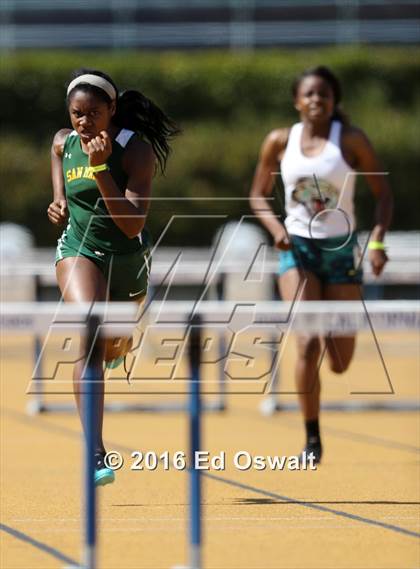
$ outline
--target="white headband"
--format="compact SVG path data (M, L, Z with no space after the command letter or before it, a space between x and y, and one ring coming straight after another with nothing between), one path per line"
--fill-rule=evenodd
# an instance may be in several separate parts
M97 75L91 74L84 74L74 79L68 86L67 91L67 95L80 83L86 83L97 87L101 89L107 93L111 100L115 100L117 96L117 92L113 85L109 81L104 78Z

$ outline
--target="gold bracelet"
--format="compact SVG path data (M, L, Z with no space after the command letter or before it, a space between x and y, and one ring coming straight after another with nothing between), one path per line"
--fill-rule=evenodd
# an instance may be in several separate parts
M385 250L385 246L383 242L379 241L369 241L368 245L368 249L373 250Z
M91 170L94 174L100 172L105 171L110 169L106 163L103 164L95 166L90 166Z

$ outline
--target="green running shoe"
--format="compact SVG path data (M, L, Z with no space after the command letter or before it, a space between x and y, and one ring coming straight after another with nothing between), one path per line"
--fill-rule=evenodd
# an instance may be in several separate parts
M115 479L115 475L114 471L106 466L104 461L105 453L101 452L95 453L95 486L102 486L113 483Z
M124 361L124 356L121 356L119 357L109 361L105 362L105 367L108 369L114 369L120 366Z

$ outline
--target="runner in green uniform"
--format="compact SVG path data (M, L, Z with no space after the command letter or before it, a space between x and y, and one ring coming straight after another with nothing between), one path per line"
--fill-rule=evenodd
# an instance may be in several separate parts
M57 225L68 223L58 242L56 257L56 271L58 283L65 302L89 302L111 300L121 301L130 300L141 302L146 296L150 266L149 239L145 227L152 182L157 163L164 170L170 149L168 140L179 132L177 127L157 106L138 91L126 91L120 94L115 84L109 76L96 70L82 69L74 73L67 90L67 104L73 129L59 129L53 140L51 155L54 198L48 209L48 216L51 222ZM96 483L104 485L114 480L114 472L104 466L105 451L102 439L103 407L103 381L99 401L96 458ZM117 344L109 340L102 345L101 361L96 363L102 371L102 359L111 367L119 363L131 347L131 338L127 338ZM85 362L83 358L74 367L74 386L76 401L81 415L80 380ZM87 353L87 346L82 346L82 354Z

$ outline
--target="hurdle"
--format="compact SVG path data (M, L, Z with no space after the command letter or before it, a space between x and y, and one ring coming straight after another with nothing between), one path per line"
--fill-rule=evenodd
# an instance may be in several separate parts
M101 331L107 337L114 337L116 333L115 324L118 323L118 334L123 335L131 334L142 318L148 324L153 324L167 331L186 331L191 327L192 319L195 314L200 314L203 329L207 326L218 333L228 328L233 331L241 331L252 327L252 331L296 331L322 334L333 333L352 333L369 330L373 327L377 330L390 331L416 329L420 323L420 302L416 300L374 301L365 302L355 301L301 301L297 303L282 301L246 302L222 301L203 301L199 303L192 301L154 301L139 317L137 304L124 302L92 303L20 302L0 302L0 324L5 331L12 333L44 333L53 323L55 331L84 331L89 317L97 316L105 318L101 322Z
M194 311L200 313L203 320L203 328L209 327L212 331L222 335L228 329L234 333L249 328L254 332L264 332L268 334L302 331L325 335L329 333L354 333L360 330L377 331L414 330L420 327L419 301L365 301L328 302L328 306L322 301L301 302L295 307L284 301L271 301L256 303L237 303L230 301L204 301L200 303L169 301L154 301L141 317L147 322L158 326L175 328L184 332L189 325L186 315L193 315ZM10 332L23 331L37 333L47 330L57 312L57 305L53 303L41 303L37 305L37 313L35 318L32 303L2 303L2 322L4 329ZM418 410L420 405L411 401L400 400L395 402L346 402L330 403L328 408L351 411L367 409L372 410ZM112 322L119 321L118 333L128 335L132 332L136 324L136 307L125 303L112 303L111 320L104 325L112 328ZM59 311L68 326L73 318L73 329L81 326L74 319L74 308L70 305L62 304ZM293 404L288 406L280 405L280 409L295 410L298 406ZM182 405L178 410L186 411L186 405ZM220 360L219 367L224 366L224 360Z
M96 415L97 411L96 398L96 390L97 372L93 367L96 360L94 349L95 344L98 340L97 331L99 328L99 318L96 316L89 317L87 333L87 346L92 346L91 358L87 366L83 383L85 386L83 408L85 419L85 423L86 435L84 465L85 463L85 531L83 567L87 569L95 569L97 565L96 560L96 553L97 531L96 522L97 518L96 491L94 478L95 464L95 458L94 454L97 435L96 429L97 425Z
M370 325L359 328L355 327L346 331L355 333L360 330L370 330L373 334L378 331L410 329L419 330L418 311L420 305L418 301L405 301L364 300L360 301L365 309L365 321ZM321 403L321 409L325 411L359 412L367 411L416 412L420 410L420 402L406 399L398 401L334 401ZM278 412L291 412L300 411L298 403L286 403L279 398L279 374L274 374L270 391L262 400L259 405L260 413L265 416L270 416ZM381 309L385 310L389 307L388 322L375 319ZM405 322L392 321L399 308L403 311L400 315ZM311 333L317 331L309 329Z
M408 286L412 288L418 284L418 250L420 239L420 232L388 232L386 240L390 253L390 260L384 273L379 277L372 275L366 258L363 259L365 274L364 280L377 300L379 288L400 285ZM34 298L40 301L45 287L56 286L56 280L53 264L54 255L52 250L36 250L19 264L6 262L0 268L0 277L13 286L15 277L26 277L33 280ZM211 251L191 248L182 252L186 259L182 271L175 271L171 283L179 285L194 285L205 284L203 277L210 261ZM140 402L130 403L113 401L106 404L106 412L185 412L185 404L164 402L145 404ZM31 415L49 412L73 412L75 406L46 401L42 390L43 384L41 380L27 405L27 412ZM151 286L161 286L171 269L174 255L172 248L157 248L151 276ZM226 409L228 400L226 386L227 380L221 363L218 373L218 395L203 401L203 409L212 412L220 412ZM298 406L286 404L272 390L260 403L261 412L267 415L284 410L295 410ZM242 274L244 269L242 259L236 259L218 268L214 285L234 274ZM370 409L413 410L412 402L399 401L392 404L369 404ZM364 403L337 402L328 404L326 408L347 411L363 410ZM268 255L264 270L273 280L277 269L277 258L272 250ZM42 338L37 334L34 339L33 354L34 362L41 364ZM219 337L219 354L221 359L226 350L222 333ZM279 384L279 376L282 370L277 370L270 383L275 389ZM361 232L360 237L362 244L368 238L368 234Z
M364 330L377 331L413 330L420 327L419 301L367 301L325 302L321 301L301 302L294 308L291 303L272 301L257 303L235 303L231 301L204 301L200 303L170 301L166 302L156 301L151 304L144 317L147 321L168 331L186 331L189 325L187 315L193 316L195 310L201 314L204 327L209 326L211 330L223 335L228 328L234 333L251 327L253 331L272 332L304 331L323 335L333 332L340 334L353 333ZM21 327L25 330L37 333L36 320L42 316L55 314L56 303L26 303L27 311L24 303L7 303L2 305L3 311L2 318L3 326L10 331L17 330ZM379 402L374 401L334 402L324 405L327 409L348 411L371 410L401 410L414 411L420 409L420 403L408 400ZM119 303L112 303L115 316L123 323L129 314L132 320L135 307L118 307ZM273 403L274 410L295 410L299 407L295 404L285 405L278 402L276 394L271 390L268 395ZM120 334L129 334L137 322L132 321L117 325ZM70 317L73 310L71 306L63 304L60 309L65 318ZM46 318L39 329L48 329ZM186 405L182 404L177 410L186 412ZM223 359L218 365L224 366ZM203 404L203 411L208 409Z
M163 402L146 404L140 402L132 403L113 401L105 404L105 411L109 413L130 412L173 413L185 412L187 408L186 403ZM75 411L75 405L64 403L49 403L45 400L42 379L34 378L37 385L34 393L26 406L27 413L32 416L42 413L52 412L65 413ZM52 266L46 264L39 266L30 266L21 270L18 274L29 275L34 278L34 295L36 303L42 300L42 287L56 285L56 278ZM207 400L202 404L205 411L210 412L222 412L226 410L226 402L227 396L225 388L225 376L221 365L218 376L219 387L217 397ZM33 358L42 378L42 334L36 333L34 338L33 349ZM191 274L195 283L196 275L201 275L201 268L194 264L188 268L191 272L187 278L185 274L180 274L177 278L177 282L191 284ZM151 287L161 283L166 275L166 267L159 267L152 273ZM221 359L225 352L225 342L222 334L218 336L219 343L218 348Z
M202 336L201 335L201 318L198 313L191 318L191 330L189 346L189 358L191 385L189 408L189 442L190 446L189 461L189 522L188 526L189 544L189 562L188 566L175 566L174 569L201 569L202 565L201 558L202 533L201 510L201 471L195 466L195 457L201 446L201 410L202 408L200 390L200 369Z
M84 469L84 520L82 561L81 565L66 566L65 569L96 569L97 565L97 497L95 483L95 459L94 455L97 432L96 431L97 424L96 417L97 406L95 402L97 375L93 366L96 359L94 352L94 347L99 338L98 332L100 322L97 314L88 318L86 337L88 346L92 346L90 357L82 378L83 388L83 412L85 419L85 429L83 461Z

